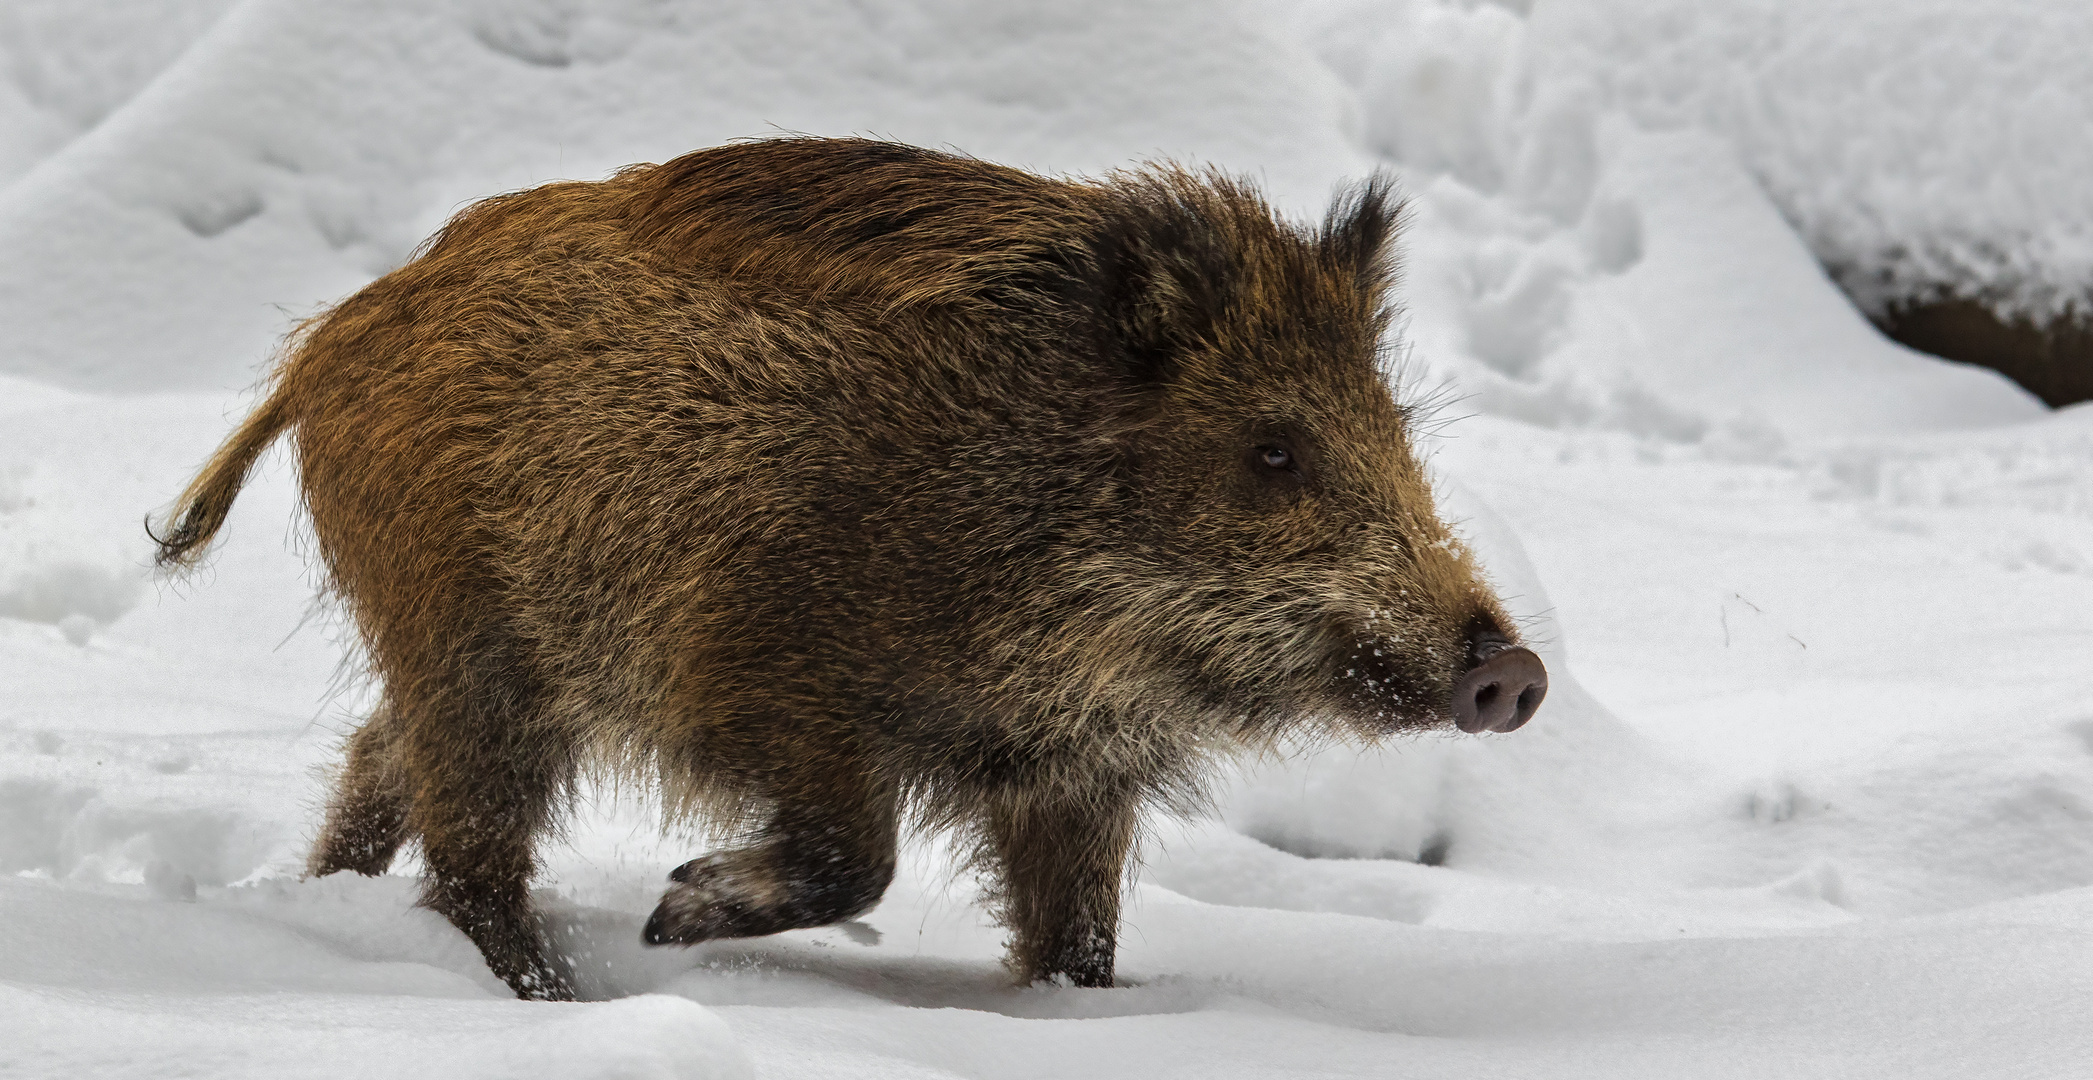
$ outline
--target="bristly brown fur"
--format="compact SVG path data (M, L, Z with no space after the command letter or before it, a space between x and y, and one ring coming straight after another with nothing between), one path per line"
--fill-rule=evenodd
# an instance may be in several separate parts
M1284 222L1241 181L1164 166L1078 183L880 141L784 139L714 148L595 183L552 183L464 210L417 257L312 322L294 341L265 401L183 496L159 552L163 566L196 559L264 446L292 430L320 553L383 686L381 707L355 736L310 871L382 873L403 841L419 839L428 869L423 901L461 927L520 996L571 997L570 976L539 940L528 899L535 849L579 770L598 766L657 777L674 808L742 827L743 844L682 866L647 931L652 942L686 942L824 924L867 910L887 887L902 819L963 831L992 875L1020 977L1110 985L1122 875L1143 806L1190 807L1213 756L1313 723L1369 734L1440 725L1477 634L1518 635L1434 510L1406 421L1376 360L1388 322L1398 204L1382 178L1351 188L1317 228Z

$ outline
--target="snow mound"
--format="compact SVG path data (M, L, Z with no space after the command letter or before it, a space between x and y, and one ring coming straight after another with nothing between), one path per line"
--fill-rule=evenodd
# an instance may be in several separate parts
M111 114L186 50L234 0L160 0L144 5L118 0L13 0L0 9L0 188Z
M1460 387L1472 408L1548 426L1608 428L1677 443L1764 448L1790 440L1992 424L2039 416L2041 404L1996 373L1926 358L1886 340L1819 267L1826 252L1766 174L1755 143L1686 108L1659 116L1663 94L1807 93L1713 54L1646 78L1641 59L1673 57L1659 44L1684 36L1716 54L1739 9L1651 3L1542 3L1527 17L1505 5L1413 0L1391 5L1337 2L1301 17L1297 32L1359 97L1364 145L1399 166L1417 200L1408 251L1413 356L1420 369ZM1812 159L1790 171L1819 178L1821 191L1864 182L1873 163ZM2015 204L2020 232L2047 227L2058 216L2093 222L2093 212ZM1874 25L1816 22L1797 49L1848 41ZM1932 225L1904 216L1882 226L1909 249L1922 245ZM1866 204L1822 210L1823 220L1883 220ZM1845 116L1842 147L1888 106ZM1901 112L1880 139L1908 135ZM1936 192L1928 207L1953 207L1953 194ZM1960 153L1957 144L1930 138L1927 148ZM2057 261L2056 282L2080 272ZM1965 166L1989 170L1991 160L1972 155ZM1975 53L1961 70L1988 70ZM2040 260L2041 245L2014 249Z
M158 896L193 899L198 885L224 885L256 871L283 845L273 826L251 820L232 809L165 800L138 802L91 788L47 780L12 778L0 781L0 871L85 881L117 880L144 881ZM154 764L175 771L186 767L180 758L169 757Z
M1889 304L1949 295L1982 301L2000 313L2045 322L2071 311L2093 317L2093 186L2093 141L2084 134L2093 76L2084 45L2093 38L2093 8L2073 0L2022 0L1974 5L1948 0L1816 0L1806 3L1760 0L1711 5L1681 0L1554 0L1536 6L1531 24L1535 84L1549 93L1584 93L1656 130L1695 126L1724 136L1816 255L1870 314L1881 315Z
M1363 135L1376 151L1415 170L1449 174L1477 190L1510 194L1567 222L1578 215L1605 169L1591 132L1610 115L1652 132L1699 131L1719 139L1850 295L1872 316L1894 303L1956 295L2042 322L2093 302L2093 191L2081 180L2093 167L2093 141L2084 137L2085 102L2093 96L2093 70L2081 47L2093 34L2093 10L2072 0L2015 0L2005 3L1749 0L1712 6L1687 0L1557 0L1512 5L1425 0L1371 5L1339 1L1319 6L1320 52L1359 89L1366 111Z

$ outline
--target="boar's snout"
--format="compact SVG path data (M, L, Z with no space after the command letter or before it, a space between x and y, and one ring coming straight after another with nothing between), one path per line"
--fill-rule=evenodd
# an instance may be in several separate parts
M1535 653L1495 634L1479 635L1471 644L1472 667L1456 684L1453 693L1453 711L1457 726L1464 732L1510 732L1525 724L1532 717L1546 695L1548 684L1546 668Z

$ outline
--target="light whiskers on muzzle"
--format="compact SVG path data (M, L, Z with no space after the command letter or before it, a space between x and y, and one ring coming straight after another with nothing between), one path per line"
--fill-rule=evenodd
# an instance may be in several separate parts
M1473 646L1474 666L1454 684L1452 708L1457 727L1464 732L1508 732L1519 728L1532 718L1548 691L1548 676L1544 665L1535 653L1492 634L1479 638Z

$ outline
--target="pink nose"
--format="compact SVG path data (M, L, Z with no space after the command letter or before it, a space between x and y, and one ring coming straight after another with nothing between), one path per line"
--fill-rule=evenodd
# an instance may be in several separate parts
M1509 732L1525 724L1534 714L1546 694L1548 685L1546 668L1534 653L1524 647L1498 646L1456 683L1453 696L1453 710L1457 726L1464 732Z

